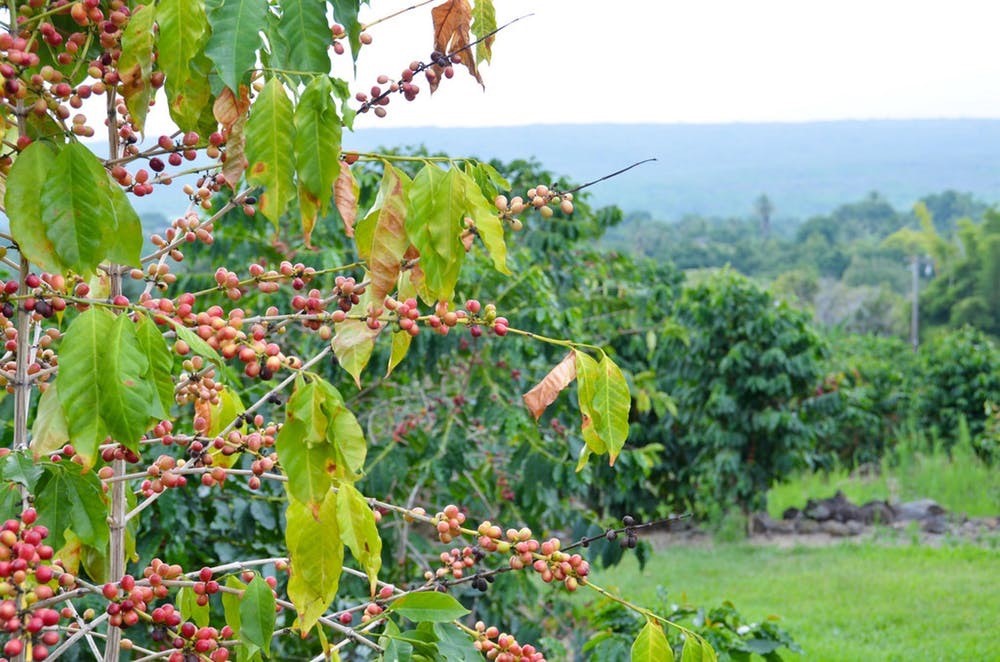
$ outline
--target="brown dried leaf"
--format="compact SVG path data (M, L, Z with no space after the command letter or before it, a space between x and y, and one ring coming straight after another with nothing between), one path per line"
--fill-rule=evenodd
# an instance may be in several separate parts
M228 129L224 163L222 169L222 174L231 189L235 190L249 164L245 156L245 141L244 128L246 121L246 115L239 117Z
M225 130L229 131L240 118L245 116L250 107L250 101L247 86L240 85L240 98L238 100L235 95L228 87L224 88L213 104L213 114L215 118Z
M528 409L537 420L549 405L553 403L558 396L576 377L576 360L575 351L570 351L562 361L558 364L533 388L523 395L523 399Z
M476 65L476 60L471 48L466 48L471 43L471 34L472 10L468 0L449 0L431 10L434 28L434 50L446 55L454 53L482 86L483 81ZM444 74L444 68L436 64L432 68L437 77L430 81L431 93L435 90Z
M359 188L348 165L344 162L341 166L337 179L334 184L334 197L336 207L342 218L345 228L345 232L348 237L354 237L354 226L358 210L358 194Z

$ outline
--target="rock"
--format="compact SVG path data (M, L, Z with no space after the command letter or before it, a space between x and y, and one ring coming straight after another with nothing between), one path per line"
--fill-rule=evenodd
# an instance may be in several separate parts
M832 518L832 511L824 502L813 502L811 499L807 504L804 514L810 519L818 521L824 521Z
M852 536L858 535L864 532L865 526L861 521L855 520L851 520L846 523L850 534Z
M865 524L890 524L895 518L895 514L893 508L885 501L874 500L867 503L860 507L861 519Z
M785 510L782 515L782 520L794 520L798 519L802 516L802 512L798 508L790 507Z
M923 520L930 517L943 515L947 512L932 499L921 499L919 500L898 504L894 509L897 521Z
M948 524L943 515L934 515L924 520L921 528L924 532L935 534L943 534L948 532L949 528Z
M794 532L794 523L789 521L779 520L775 520L765 513L758 513L753 515L751 522L751 534L786 534Z
M794 522L795 531L800 534L812 534L817 533L820 529L820 524L814 520L808 519L800 519Z
M821 523L820 527L821 531L835 537L844 537L852 535L850 529L847 524L834 520L828 520Z

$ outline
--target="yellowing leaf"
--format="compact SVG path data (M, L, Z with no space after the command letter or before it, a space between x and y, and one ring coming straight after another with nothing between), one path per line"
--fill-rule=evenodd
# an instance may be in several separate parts
M354 379L357 386L361 388L360 375L366 366L374 349L375 339L380 330L371 330L363 320L349 319L335 325L336 333L332 341L332 346L339 363Z
M369 579L371 596L375 595L377 576L381 566L381 558L382 542L379 536L373 512L364 496L351 484L343 483L338 487L337 504L338 523L343 542L351 551L355 559L364 569Z
M57 393L57 385L53 382L40 397L35 420L32 430L30 449L36 460L47 457L62 448L70 439L66 420Z
M576 351L570 351L539 383L522 396L527 407L537 421L547 407L555 401L559 394L577 377Z
M631 649L631 662L673 662L674 655L662 627L656 622L648 619L645 625L635 640Z
M371 211L355 228L355 238L360 256L367 261L371 279L370 287L372 300L378 302L395 289L403 257L410 244L405 228L409 191L411 182L406 174L386 163L376 202Z
M474 0L474 6L472 12L473 22L471 27L472 31L477 38L483 40L476 44L476 60L477 64L483 61L490 62L492 53L492 45L495 40L495 35L491 35L483 39L484 36L497 29L497 25L493 0Z
M315 518L309 509L297 500L290 500L286 514L286 524L285 537L291 562L290 573L287 589L289 598L294 605L298 614L298 626L303 634L308 632L331 603L336 595L343 566L344 546L340 536L336 504L336 493L331 489L327 493Z
M342 164L334 185L334 193L335 205L342 219L347 237L353 237L358 207L359 186L355 180L348 164Z

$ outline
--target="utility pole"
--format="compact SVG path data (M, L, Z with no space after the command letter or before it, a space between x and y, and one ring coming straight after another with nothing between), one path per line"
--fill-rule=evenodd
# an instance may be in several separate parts
M920 257L912 254L911 259L912 288L911 317L910 340L914 352L918 351L919 341L919 271Z

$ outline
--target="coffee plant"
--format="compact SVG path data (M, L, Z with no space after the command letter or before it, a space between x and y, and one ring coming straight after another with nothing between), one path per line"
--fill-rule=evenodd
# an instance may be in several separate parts
M716 655L704 636L594 585L585 548L602 539L634 548L643 525L630 517L582 539L545 535L521 523L476 517L467 505L420 503L420 484L396 500L389 459L424 420L411 416L371 458L373 417L360 421L352 407L378 391L372 361L405 374L410 348L428 352L448 335L473 344L536 342L559 352L552 368L523 398L536 419L575 381L581 451L568 470L589 471L590 456L620 457L628 434L631 397L626 376L603 347L544 335L505 315L502 303L462 292L463 263L483 260L517 287L507 254L508 233L551 223L571 227L579 190L542 180L514 189L497 168L476 159L351 152L342 148L343 130L361 118L384 117L392 100L415 101L464 70L477 79L500 31L492 1L446 0L432 8L432 53L374 81L348 82L330 71L350 73L361 49L372 47L379 23L422 9L427 1L362 26L359 0L166 0L146 5L114 0L4 0L0 49L3 210L10 227L3 234L0 317L5 343L0 372L11 443L0 458L0 612L5 660L78 658L192 661L361 658L543 660L546 653L499 622L479 621L468 588L480 593L509 575L531 576L568 594L588 590L637 613L643 624L631 652L636 660L673 659L667 628L684 634L683 659L712 660ZM405 581L385 582L383 541L386 530L398 534L402 551L437 545L437 558ZM172 190L187 199L187 210L147 239L131 200ZM250 256L237 249L241 227L269 228L270 244ZM165 104L173 128L154 131L148 109ZM449 434L484 434L485 425L466 420ZM263 527L281 530L277 543L246 535ZM448 439L423 439L443 464ZM428 387L403 381L400 397L416 397ZM100 155L80 141L100 136L107 142ZM387 399L372 411L391 419L395 405ZM218 552L215 562L190 564L209 549ZM452 397L453 415L465 404L461 392ZM332 361L351 382L331 375Z

